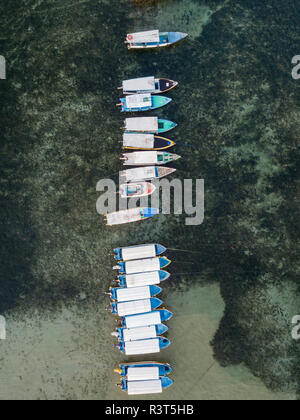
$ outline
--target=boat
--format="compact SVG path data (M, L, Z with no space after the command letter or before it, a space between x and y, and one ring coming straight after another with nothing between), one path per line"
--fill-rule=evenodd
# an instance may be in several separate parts
M125 132L140 132L156 134L163 133L171 130L175 128L177 124L171 121L163 119L158 119L158 117L133 117L125 119Z
M156 285L149 285L145 286L131 288L110 288L109 292L112 301L123 302L127 302L142 299L148 299L154 296L156 296L162 292L162 288Z
M125 247L115 248L114 251L114 258L118 261L126 261L145 258L149 258L153 257L158 256L166 252L167 248L159 244L143 244L141 245L137 245Z
M149 31L146 31L127 34L126 40L125 42L129 49L145 49L165 47L173 45L177 43L182 40L188 36L188 34L180 32L161 32L158 30L153 30Z
M175 172L177 169L166 167L162 167L150 166L148 167L143 167L127 169L119 173L120 182L124 182L126 183L158 179L165 177Z
M117 88L124 91L122 92L127 95L134 94L148 93L153 94L158 94L167 92L174 88L178 85L178 82L165 78L161 78L157 79L153 76L148 77L144 77L126 80L122 81L122 87Z
M157 208L139 207L137 208L133 208L125 210L118 211L110 213L104 215L106 218L106 226L110 226L123 224L145 220L159 214L160 210Z
M167 280L170 276L171 275L167 271L161 270L160 271L156 271L144 273L131 274L125 275L119 275L118 278L119 285L122 287L132 288L133 287L138 287L144 285L155 285L160 284L160 282Z
M111 335L115 337L120 341L124 342L141 340L146 339L158 337L168 331L168 327L163 324L157 324L159 325L146 326L135 328L129 328L131 329L123 328L119 328L114 332Z
M172 371L172 367L167 363L151 362L135 362L131 363L121 363L118 368L113 371L117 373L123 378L125 378L130 381L139 380L156 380L161 377L169 375Z
M122 391L127 392L128 395L138 395L155 394L162 393L166 389L173 385L174 381L168 377L164 377L155 380L133 381L128 381L123 378L121 384L116 384Z
M161 151L137 151L139 152L125 153L122 155L121 160L124 160L123 165L128 166L151 165L163 165L182 158L178 155Z
M121 107L121 112L143 112L157 109L162 107L166 105L172 101L172 99L162 96L152 96L151 94L146 93L142 94L129 95L120 99L120 104L116 105Z
M169 320L173 315L173 313L165 309L159 309L157 310L141 314L134 315L130 315L122 317L122 326L126 327L127 328L134 328L144 326L155 325L160 324L164 322Z
M123 302L119 303L115 302L111 304L111 309L112 313L121 317L129 315L133 315L138 314L149 312L156 309L163 304L162 300L155 298L151 298L149 299L145 299L127 302Z
M127 198L144 197L153 194L156 189L156 188L152 183L148 182L140 182L136 183L122 184L120 186L120 194L122 198Z
M148 150L163 150L171 147L175 145L175 142L169 139L152 134L138 133L123 133L123 149L132 149L139 150L137 149Z
M119 270L120 274L125 274L142 273L154 271L158 271L168 266L172 261L165 257L154 257L152 258L148 258L130 261L120 261L117 265L112 268L115 270Z
M157 338L152 338L144 340L121 342L113 346L117 348L127 356L138 355L150 354L159 353L161 349L167 348L171 343L167 338L163 337L155 337Z

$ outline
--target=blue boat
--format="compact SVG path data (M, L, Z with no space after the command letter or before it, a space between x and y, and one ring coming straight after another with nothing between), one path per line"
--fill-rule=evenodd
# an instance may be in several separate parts
M114 347L119 349L122 352L128 356L159 353L163 349L169 347L171 343L167 338L163 337L158 337L142 340L133 341L125 342L120 342L119 344L115 344Z
M129 49L145 49L154 48L167 47L175 44L179 42L188 36L188 34L180 32L161 32L158 30L152 30L150 31L146 31L134 33L127 34L126 40L125 42Z
M123 316L121 322L123 327L130 328L135 328L143 326L155 325L160 324L167 321L173 317L173 313L171 311L164 309L160 309L153 311L139 314L135 315Z
M126 247L120 247L114 249L114 258L118 261L125 261L144 258L149 258L161 255L162 253L166 252L167 248L159 244L144 244L142 245L137 245Z
M125 123L125 131L128 133L147 133L158 134L166 132L171 130L175 128L177 124L171 121L163 119L158 119L158 117L132 117L130 118L126 118Z
M169 364L165 363L151 362L140 362L138 363L135 362L131 363L124 363L119 365L119 368L114 370L117 374L118 372L122 378L124 378L128 379L128 374L130 378L130 380L135 380L133 375L134 375L133 369L140 368L156 368L158 371L158 378L155 377L150 379L159 379L159 377L163 377L168 375L172 372L172 368Z
M120 274L129 274L145 272L158 271L168 266L172 261L165 257L155 257L153 258L148 258L136 260L128 261L122 261L118 262L118 265L113 267L115 270L119 270Z
M158 337L168 331L168 327L163 324L157 324L157 325L134 328L128 329L123 327L119 328L111 335L115 337L121 342L136 341L141 340Z
M138 94L134 95L130 95L125 98L120 98L120 104L116 105L121 107L121 112L143 112L157 109L166 105L172 101L170 98L162 96L153 96L150 94Z
M150 298L156 296L162 292L162 288L158 286L154 285L149 285L145 286L130 288L111 288L109 292L111 296L111 301L124 302Z
M162 305L163 301L157 298L149 298L151 299L146 299L134 301L124 302L118 303L114 301L111 305L111 312L119 316L133 315L152 311Z
M174 381L168 377L162 377L162 378L155 380L131 381L124 379L121 380L121 384L116 385L123 391L129 395L138 395L155 394L159 393L173 385Z
M119 275L117 280L119 283L121 287L131 288L134 287L139 287L145 285L160 284L160 282L167 280L170 276L169 272L162 270L157 271L144 273L140 273L128 275Z

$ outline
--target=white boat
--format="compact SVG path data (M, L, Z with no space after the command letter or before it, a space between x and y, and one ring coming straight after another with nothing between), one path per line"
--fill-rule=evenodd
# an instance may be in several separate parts
M168 266L172 262L169 259L163 256L164 257L156 257L136 260L128 261L120 261L117 265L112 268L118 270L123 274L131 274L145 272L158 271Z
M132 149L155 150L162 150L166 149L175 145L175 142L169 139L149 133L123 133L123 149Z
M117 337L120 342L125 342L142 340L151 338L155 338L165 333L169 328L163 324L157 324L159 325L146 326L135 328L128 329L126 328L118 328L117 331L112 333L112 336Z
M159 287L154 285L147 285L139 287L131 288L114 288L110 289L111 299L120 302L124 302L135 301L139 300L148 299L159 294L163 290Z
M122 391L127 392L128 395L142 395L162 393L164 389L169 388L174 382L173 380L167 377L163 377L158 379L152 380L145 380L129 381L126 379L122 379L121 384L118 384L118 386Z
M151 298L147 299L140 300L127 302L120 302L112 303L111 306L112 313L113 313L121 317L130 315L134 315L149 312L159 307L163 303L160 299L156 298Z
M133 117L131 118L126 118L125 123L125 131L130 132L140 132L156 134L165 132L171 130L177 126L177 124L171 121L162 119L158 119L158 117Z
M161 270L160 271L156 271L143 273L129 274L125 275L120 275L119 278L120 286L128 288L137 287L145 285L155 285L159 284L163 281L167 280L170 276L171 275L167 271Z
M122 319L122 325L127 328L133 328L145 326L161 324L165 321L167 321L173 316L172 312L169 311L165 309L160 309L150 312L141 314L125 316Z
M163 178L175 172L177 169L167 167L159 166L160 167L152 166L142 167L127 169L119 173L120 180L121 182L130 183L134 182L150 180Z
M120 159L123 160L123 165L128 166L153 165L162 165L167 164L173 161L180 159L179 155L162 151L138 151L140 152L124 153Z
M139 207L141 208L133 208L125 210L109 213L105 215L106 219L106 225L109 226L117 225L135 222L147 219L159 214L160 210L156 208L145 208Z
M114 251L115 259L121 261L126 261L146 258L150 258L158 256L165 252L167 249L163 246L159 244L143 244L141 245L137 245L125 247L115 248Z
M152 354L159 353L161 349L167 348L170 344L170 341L164 337L157 337L143 340L123 342L114 346L119 348L121 352L128 356L137 355Z
M122 86L118 89L122 89L124 94L129 94L148 93L155 94L164 93L174 88L179 83L169 79L163 78L157 79L153 76L148 77L144 77L126 80L123 81Z
M145 49L154 48L167 47L177 43L187 37L187 33L175 32L161 32L158 30L152 30L150 31L146 31L127 34L125 43L128 44L128 49Z
M145 182L141 181L142 182L135 183L121 184L120 187L120 193L122 198L127 198L144 197L153 194L156 189L156 188L153 184L149 182Z

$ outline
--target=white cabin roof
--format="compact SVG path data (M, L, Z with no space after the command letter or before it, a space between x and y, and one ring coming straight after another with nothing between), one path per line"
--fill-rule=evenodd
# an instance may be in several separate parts
M149 258L131 261L125 262L125 269L127 274L139 273L144 272L155 271L160 270L160 261L159 257L155 257L153 258Z
M138 259L155 257L156 255L156 248L155 244L147 244L143 245L139 245L121 248L122 250L122 259L125 261L133 260Z
M123 146L126 147L144 148L148 148L149 149L154 148L154 143L155 139L154 138L154 134L133 133L124 133L123 138Z
M130 355L137 355L148 354L159 353L160 351L159 338L155 338L151 339L126 342L125 345L125 354L129 356Z
M146 43L153 42L158 43L160 39L159 32L159 30L153 30L149 31L146 31L128 34L127 36L127 40L131 43Z
M131 209L123 210L116 212L108 213L106 216L107 220L107 224L111 226L112 225L117 225L141 220L140 209L138 208L133 208Z
M125 317L126 323L127 328L134 328L143 326L156 325L161 323L161 315L159 311L152 311L154 312L146 313L129 317Z
M156 174L156 168L153 166L149 167L144 167L129 169L126 170L121 173L121 176L123 176L125 180L125 182L139 181L155 179L157 177Z
M143 285L155 285L160 283L160 280L159 271L153 271L155 272L140 273L136 274L132 274L126 275L126 279L127 287L130 288Z
M127 383L128 391L128 395L136 395L149 394L162 393L163 390L161 381L160 379L158 380L136 381L132 381Z
M117 312L119 316L123 316L130 315L146 313L151 311L151 300L149 299L143 299L145 300L140 300L136 301L119 303L117 305Z
M124 342L141 340L146 339L153 338L157 337L156 328L154 325L152 326L145 326L136 328L124 329L123 332L123 340Z
M125 127L127 131L135 131L146 132L148 131L153 132L157 132L158 130L158 117L135 117L131 118L127 118L125 121Z
M129 367L127 373L127 377L128 381L134 381L153 380L158 380L159 378L159 367L155 366L151 367L151 366L147 367Z
M130 95L126 97L126 107L130 109L134 108L151 107L152 105L152 103L151 94L145 93L147 94L142 94Z
M126 91L130 92L131 91L135 92L142 91L151 91L155 90L155 80L154 76L150 76L152 77L146 77L127 80L123 81L123 90Z
M156 164L158 160L157 151L140 151L138 152L126 153L122 155L128 159L124 161L124 165L130 165L151 164Z
M151 296L150 287L148 286L141 286L143 287L138 287L127 289L129 288L124 288L118 289L116 293L118 303L119 302L127 302L137 300L145 299L149 299Z

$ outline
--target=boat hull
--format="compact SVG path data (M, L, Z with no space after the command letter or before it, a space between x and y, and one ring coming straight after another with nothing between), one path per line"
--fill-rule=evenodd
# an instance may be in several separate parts
M124 98L120 99L121 103L121 112L128 112L126 113L135 112L142 112L151 111L162 107L165 106L173 100L171 99L166 97L160 96L152 96L151 99L151 106L128 107L127 108L126 102L126 98Z
M123 93L126 95L142 94L149 93L154 95L159 94L165 93L171 90L177 86L178 86L178 82L166 78L162 78L160 79L155 79L155 83L158 84L159 88L158 89L148 90L149 89L141 90L124 90L123 88Z
M142 362L136 363L138 362L134 362L132 363L120 364L118 369L114 370L121 375L121 377L127 378L128 370L131 367L135 367L133 368L139 367L143 368L144 367L157 367L159 370L159 376L162 377L168 375L172 372L172 367L168 364L161 363L155 362Z

